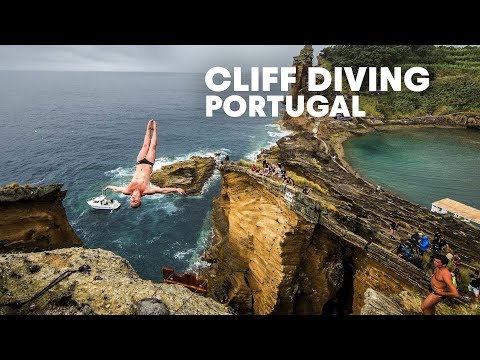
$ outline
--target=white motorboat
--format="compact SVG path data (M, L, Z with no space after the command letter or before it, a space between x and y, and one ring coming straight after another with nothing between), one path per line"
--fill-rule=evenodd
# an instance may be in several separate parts
M119 201L115 200L107 199L105 195L99 195L101 196L94 197L88 200L87 199L87 204L91 206L91 207L95 209L112 210L117 209L121 205Z

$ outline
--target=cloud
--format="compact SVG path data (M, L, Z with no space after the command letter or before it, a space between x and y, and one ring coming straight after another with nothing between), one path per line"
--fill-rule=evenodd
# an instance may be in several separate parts
M149 46L119 45L14 45L0 46L0 70L34 70L57 71L135 71L158 72L204 72L212 66L223 66L229 68L236 66L248 67L257 66L290 66L294 57L298 54L304 45L153 45ZM316 55L324 46L315 44L314 48Z

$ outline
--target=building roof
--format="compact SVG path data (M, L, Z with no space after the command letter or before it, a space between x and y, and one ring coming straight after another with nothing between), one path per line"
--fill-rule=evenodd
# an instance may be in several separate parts
M448 211L463 217L472 221L480 224L480 210L477 209L459 202L448 198L444 198L435 202L432 204L441 208Z

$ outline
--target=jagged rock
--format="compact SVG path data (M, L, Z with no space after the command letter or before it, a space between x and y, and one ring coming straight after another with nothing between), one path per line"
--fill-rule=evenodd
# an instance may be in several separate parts
M41 267L39 264L35 264L27 263L27 267L30 272L31 273L35 273L39 271L40 271Z
M215 167L215 160L211 157L203 157L193 156L191 159L164 166L159 170L152 173L151 180L152 183L160 187L179 187L185 190L187 194L192 194L201 192L204 184L213 174Z
M372 288L368 288L365 293L364 298L364 305L361 310L360 315L402 315L402 310L398 302L377 291L373 290Z
M209 286L209 294L218 301L227 303L240 313L268 314L272 313L293 313L293 305L298 286L296 276L297 268L302 258L302 250L307 246L314 227L296 214L290 211L281 197L274 196L246 175L234 173L226 173L223 178L222 190L219 201L215 202L212 216L215 223L215 235L214 248L209 251L209 255L219 260L205 271Z
M76 306L77 302L72 299L73 292L72 291L69 291L61 293L53 299L50 303L57 306L61 306L65 307L70 306Z
M0 203L9 202L14 202L22 200L32 200L40 198L44 196L53 192L59 192L64 184L55 184L40 186L33 186L28 184L24 185L20 185L17 183L13 183L1 188L0 189Z
M312 61L314 56L313 53L313 46L311 45L306 45L301 50L299 55L294 57L294 65L302 64L303 65L312 66Z
M35 300L35 307L31 308L27 305L15 310L8 307L0 307L0 314L61 314L66 315L91 313L100 314L136 314L136 303L144 299L154 298L160 300L170 309L180 309L176 314L231 314L231 309L213 300L194 293L182 286L162 283L157 283L139 278L127 261L109 251L98 249L87 249L78 247L53 250L48 252L42 252L0 255L0 303L10 303L14 301L26 301L42 290L56 278L67 270L79 269L83 265L89 265L92 271L72 273L67 279L62 281ZM25 261L40 265L42 269L32 274L25 265ZM104 281L92 281L100 273ZM8 274L17 274L13 278Z
M85 304L82 309L82 314L84 315L88 315L93 314L93 311L91 307L87 304Z
M344 272L344 268L342 263L338 262L333 264L329 267L329 268L327 273L329 281L332 285L334 290L334 293L338 291L341 287L343 284Z
M66 192L61 191L62 184L42 186L37 186L12 184L0 189L0 234L0 253L19 251L35 251L83 245L81 241L76 235L68 222L62 202Z
M154 298L149 298L147 299L142 299L137 305L136 315L170 315L170 312L168 308L161 300Z

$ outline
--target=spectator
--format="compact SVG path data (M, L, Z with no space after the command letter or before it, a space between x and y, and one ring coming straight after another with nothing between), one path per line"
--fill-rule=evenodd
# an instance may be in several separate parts
M427 249L429 248L430 244L430 242L427 236L425 235L423 235L419 243L419 254L422 256Z
M399 224L394 221L392 221L390 225L391 230L391 234L392 236L395 235L395 231L399 230L398 229Z
M403 243L405 244L400 244L397 249L397 254L405 260L408 261L410 261L413 257L414 256L412 250L411 252L411 248L408 243Z
M283 183L281 191L282 193L286 192L286 188L288 183L288 179L287 181L286 177L283 181Z
M455 277L456 283L457 289L458 287L458 286L461 282L461 277L460 270L459 268L455 268L453 274L454 278Z
M470 278L470 282L468 288L468 290L474 293L475 299L475 303L478 303L478 301L480 290L480 285L479 270L475 270L474 274L470 274L469 276Z
M455 268L458 268L461 264L461 259L459 255L457 254L455 254L452 259L452 263Z

